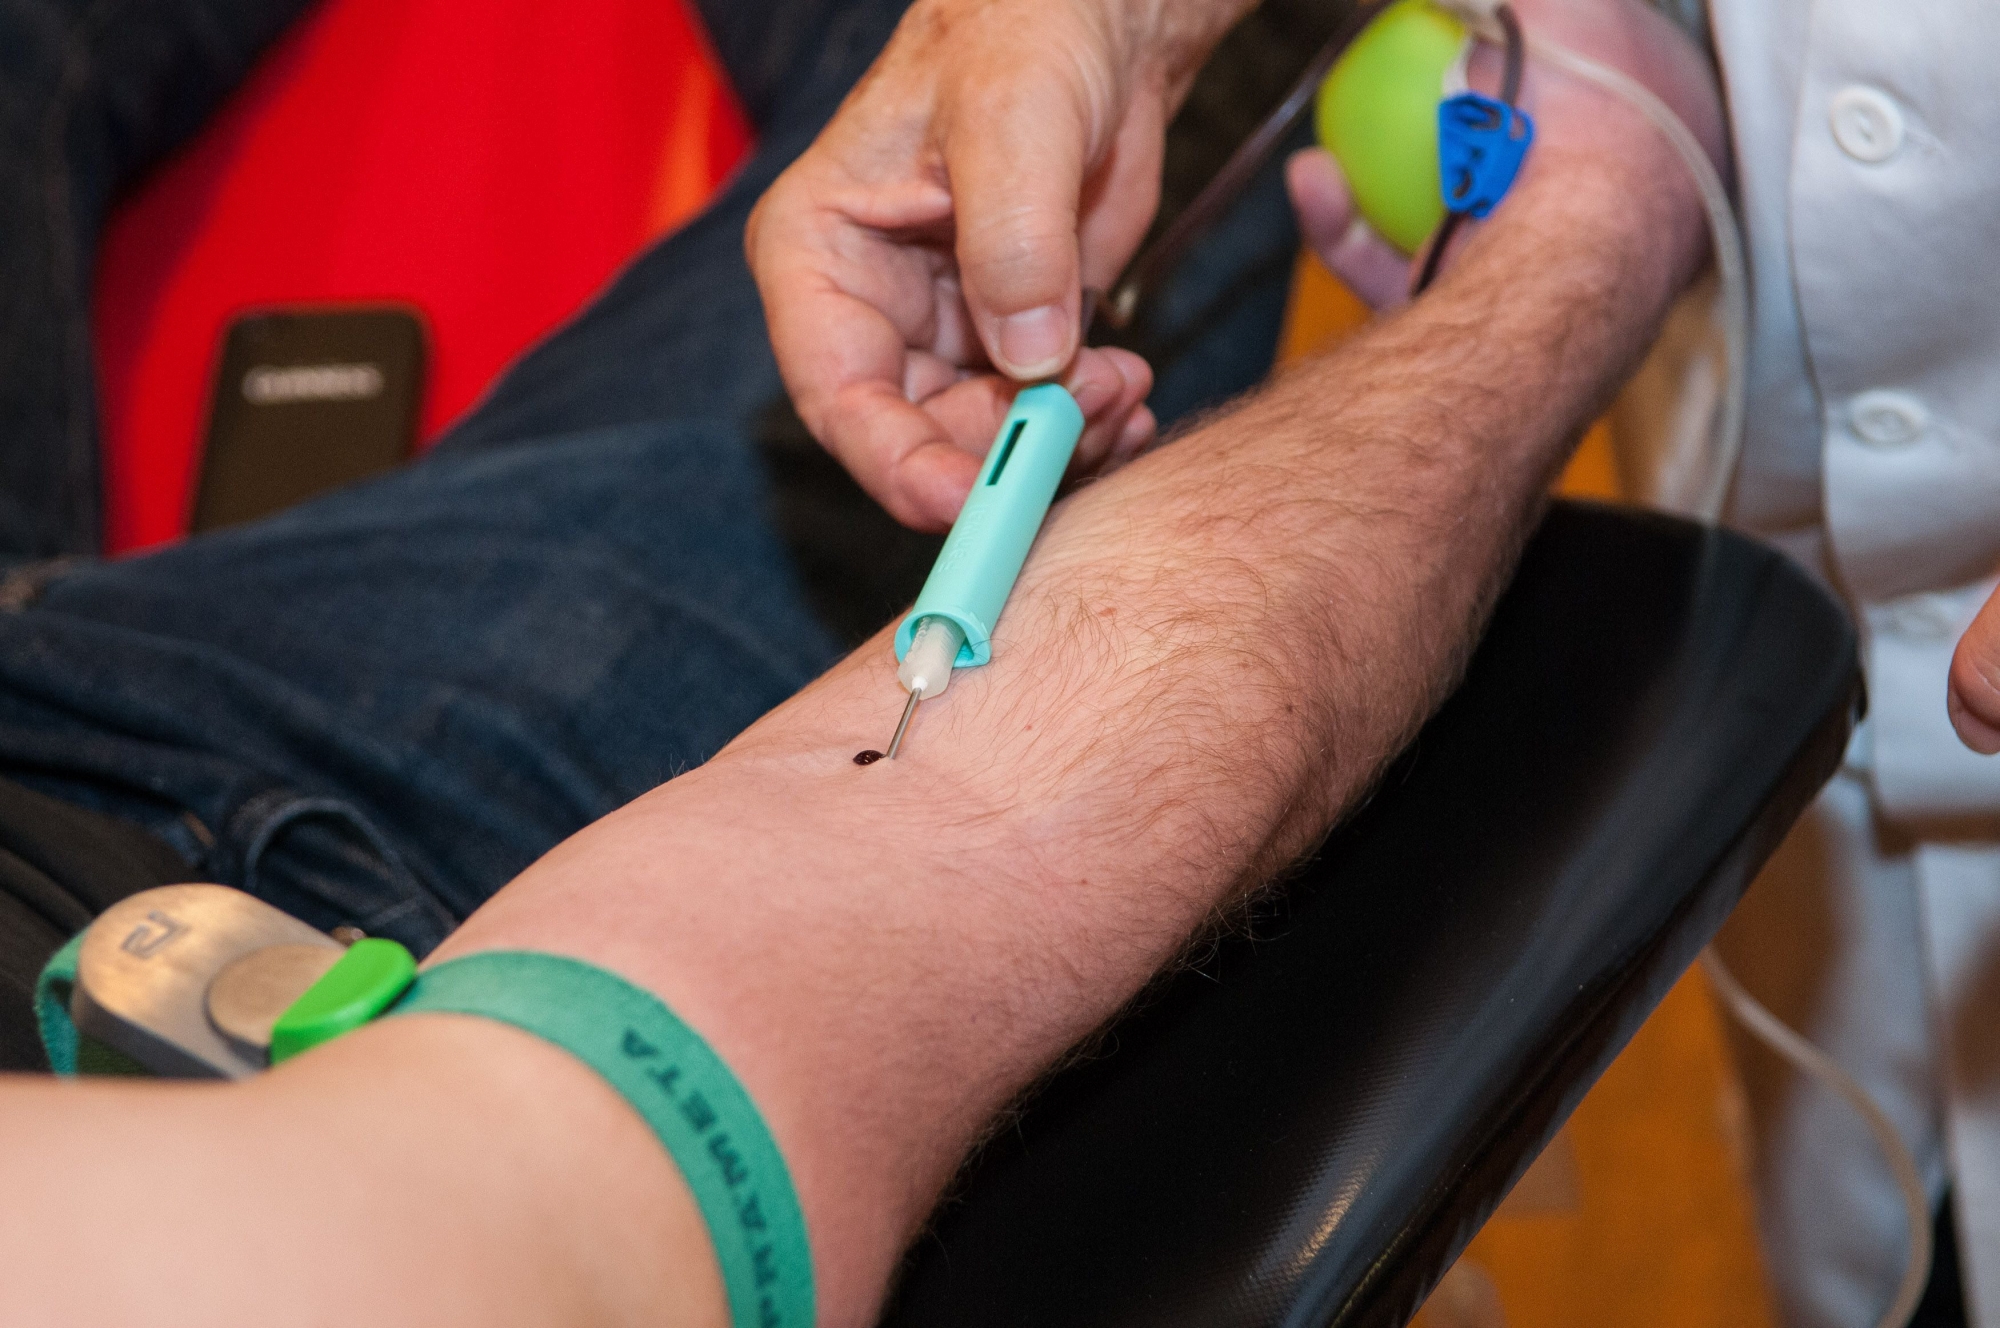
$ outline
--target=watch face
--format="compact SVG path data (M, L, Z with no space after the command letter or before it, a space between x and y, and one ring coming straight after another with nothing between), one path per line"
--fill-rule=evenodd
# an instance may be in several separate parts
M254 312L237 318L227 331L212 391L207 434L190 528L199 533L257 518L399 465L412 451L421 396L425 348L423 324L412 310L391 306Z

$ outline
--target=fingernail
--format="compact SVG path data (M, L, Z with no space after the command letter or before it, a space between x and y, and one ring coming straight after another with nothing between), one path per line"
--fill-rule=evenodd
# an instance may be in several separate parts
M1043 306L1003 318L999 327L998 346L1002 367L1015 377L1026 378L1045 376L1060 368L1068 357L1070 334L1067 317L1063 310L1055 306Z

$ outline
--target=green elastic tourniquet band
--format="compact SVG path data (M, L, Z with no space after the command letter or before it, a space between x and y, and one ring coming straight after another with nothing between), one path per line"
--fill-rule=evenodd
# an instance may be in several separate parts
M70 999L75 982L84 935L80 932L52 956L39 975L35 995L36 1013L41 1040L54 1072L60 1075L75 1075L78 1067L79 1037L70 1014Z
M486 952L442 963L422 973L390 1014L461 1013L512 1024L568 1051L600 1074L641 1114L676 1161L705 1217L720 1264L735 1328L811 1328L816 1312L807 1228L785 1163L756 1106L724 1062L660 1000L614 974L575 959L536 952Z

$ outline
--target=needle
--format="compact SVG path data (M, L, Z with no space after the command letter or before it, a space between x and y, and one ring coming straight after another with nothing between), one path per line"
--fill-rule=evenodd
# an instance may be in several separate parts
M895 759L902 743L914 712L921 698L921 688L913 688L910 692L909 697L886 753L887 759Z

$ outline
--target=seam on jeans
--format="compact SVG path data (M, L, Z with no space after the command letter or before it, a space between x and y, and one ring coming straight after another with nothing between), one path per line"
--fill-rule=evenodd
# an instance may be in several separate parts
M244 889L254 894L260 859L277 834L305 816L327 816L347 824L358 830L389 871L405 882L412 882L413 878L400 856L367 819L346 802L332 798L302 796L286 790L273 790L250 799L233 819L240 825L253 807L264 818L243 854Z
M257 837L261 827L266 826L295 794L289 789L280 787L266 789L248 797L227 815L219 840L211 854L213 869L220 880L237 879L247 892L251 884L246 878L251 858L239 848L245 840Z
M235 856L241 890L264 900L257 877L263 856L280 833L307 817L322 816L357 830L386 870L385 882L400 893L400 898L365 915L343 920L370 935L383 935L389 926L405 916L425 918L436 924L432 945L453 927L453 915L423 884L371 821L351 804L338 798L304 796L289 788L273 787L250 797L228 818L230 848L248 838L248 844ZM215 856L220 860L225 854L220 849Z
M308 817L323 817L358 832L383 865L386 883L400 891L402 899L352 922L373 935L385 923L412 909L448 919L450 913L431 897L401 855L364 814L344 800L324 797L307 797L282 789L268 791L250 799L231 821L241 827L253 811L263 817L242 857L243 890L262 898L257 879L263 856L280 833Z
M148 827L187 863L191 871L212 875L218 874L216 860L216 837L207 825L193 810L182 807L172 819Z
M391 924L406 915L417 915L430 916L444 911L430 906L430 901L420 895L413 895L397 903L389 906L356 921L357 928L368 935L380 935L385 933Z

